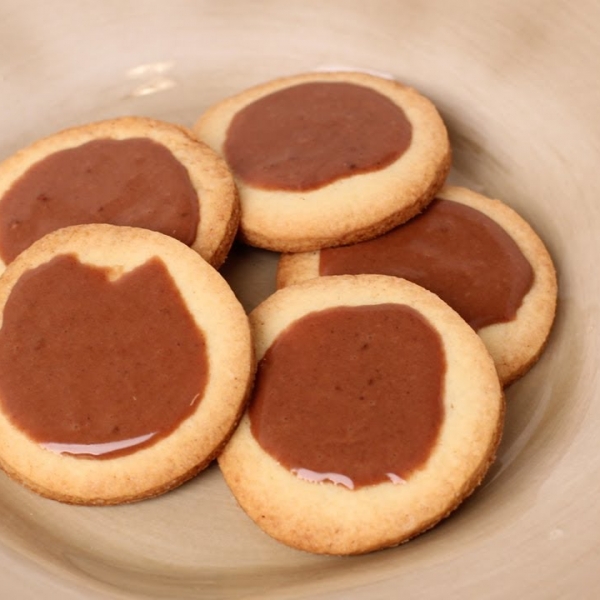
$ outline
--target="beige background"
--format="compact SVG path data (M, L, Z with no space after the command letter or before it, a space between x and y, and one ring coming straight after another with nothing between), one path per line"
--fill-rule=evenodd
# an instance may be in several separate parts
M559 314L547 352L534 370L510 389L506 432L497 463L479 492L445 523L401 548L350 559L324 558L289 550L263 535L236 506L215 467L166 497L135 505L103 509L65 506L39 498L0 476L0 596L13 599L251 598L388 599L470 598L591 599L600 594L600 512L596 506L600 488L598 344L600 231L599 171L600 121L599 41L600 3L593 0L567 1L301 1L64 1L4 0L0 5L0 158L43 135L69 125L125 114L145 115L190 125L211 102L268 78L316 68L351 67L389 74L417 87L437 104L449 127L456 158L451 180L505 200L533 224L556 258L560 280ZM249 309L272 289L274 256L264 252L236 252L223 270Z

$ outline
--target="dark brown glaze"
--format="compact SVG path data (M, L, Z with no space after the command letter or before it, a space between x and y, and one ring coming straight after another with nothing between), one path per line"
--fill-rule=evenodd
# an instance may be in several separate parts
M0 255L6 264L11 262L19 253L46 234L65 226L93 223L134 226L161 232L190 245L195 241L199 219L198 195L192 184L187 170L165 146L146 138L131 138L122 140L106 139L94 140L73 148L57 151L31 166L11 187L0 200Z
M202 399L208 375L208 366L204 337L196 325L166 267L159 259L153 259L112 281L104 269L83 264L72 255L62 255L22 275L13 288L5 306L0 334L0 401L4 414L29 437L51 450L89 457L110 458L132 452L166 436L194 411Z
M384 95L367 87L345 82L311 82L297 85L274 92L250 104L237 113L229 126L224 146L225 157L234 174L248 184L260 188L305 191L319 188L333 181L356 174L384 168L399 158L409 146L412 138L412 127L401 108Z
M311 313L295 322L279 335L259 363L254 395L249 410L253 434L263 449L300 477L316 481L329 480L354 489L387 481L400 482L426 462L437 439L443 418L443 384L445 376L445 357L440 335L418 312L408 306L393 304L382 304L373 306L337 307Z
M513 320L534 280L533 269L513 239L494 221L480 211L460 203L438 198L420 215L379 238L349 246L320 250L319 275L359 274L364 273L392 275L410 280L435 293L451 306L476 330L489 325Z

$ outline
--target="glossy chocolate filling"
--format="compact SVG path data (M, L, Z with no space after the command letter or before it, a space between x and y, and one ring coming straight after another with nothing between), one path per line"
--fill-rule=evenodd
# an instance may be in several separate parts
M533 269L513 239L494 221L481 212L463 204L443 199L436 199L423 213L379 238L349 246L320 250L319 275L359 274L364 273L392 275L410 280L435 293L453 308L476 330L488 325L512 321L534 281Z
M53 451L86 457L111 458L133 452L166 436L195 411L203 396L209 372L204 336L195 323L164 263L156 257L112 281L106 269L83 264L73 255L62 255L24 273L14 286L5 305L0 333L0 400L3 412L11 422L33 440Z
M274 92L250 104L237 113L229 126L224 146L225 157L234 174L246 183L259 188L304 191L316 189L339 179L384 168L399 158L409 147L412 136L412 126L401 108L381 93L364 86L343 82L311 82L297 85Z
M164 233L190 246L196 237L199 220L198 195L192 184L187 170L165 146L146 138L132 138L123 140L107 139L94 140L73 148L57 151L31 166L0 199L0 257L8 264L21 252L46 234L69 225L101 223L139 227Z
M420 313L407 306L394 303L362 306L343 306L310 313L292 324L278 336L259 363L254 395L249 409L252 433L264 450L299 477L315 481L331 481L353 489L389 481L400 483L425 464L436 442L444 416L443 393L446 365L442 342L439 334Z

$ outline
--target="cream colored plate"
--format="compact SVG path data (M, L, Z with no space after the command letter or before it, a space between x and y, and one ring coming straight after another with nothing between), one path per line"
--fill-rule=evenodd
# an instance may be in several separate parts
M434 530L400 548L351 559L323 558L287 549L263 535L236 506L215 467L168 496L135 505L112 508L69 507L42 499L0 476L0 597L9 599L208 598L455 598L518 599L596 598L600 585L600 482L599 279L596 268L600 257L600 79L598 75L600 4L594 0L574 2L510 1L389 1L161 0L82 2L3 0L0 6L0 157L6 156L36 138L72 124L125 114L147 115L189 125L212 101L269 78L317 68L351 67L391 74L417 87L438 105L450 129L456 157L452 180L504 199L532 222L553 253L560 275L560 310L548 350L533 371L510 389L507 425L499 459L481 490L455 514ZM224 271L249 309L271 290L275 256L258 251L234 254Z

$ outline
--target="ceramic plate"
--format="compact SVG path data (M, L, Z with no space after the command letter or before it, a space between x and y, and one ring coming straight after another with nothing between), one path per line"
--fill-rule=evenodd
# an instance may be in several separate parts
M0 480L0 596L9 599L260 598L378 599L397 598L596 598L600 592L600 458L597 429L600 425L599 337L600 289L597 265L600 255L599 149L600 145L600 80L598 76L600 4L592 0L574 3L530 1L327 1L278 2L274 0L65 1L3 0L0 7L0 159L42 136L71 125L126 114L146 115L190 126L206 107L223 97L270 78L314 69L353 68L388 74L414 86L435 101L448 125L454 150L453 181L505 200L533 224L556 260L560 282L559 313L549 344L538 366L508 390L507 424L498 460L480 490L450 518L430 532L398 548L355 558L325 558L291 550L266 537L237 507L215 466L174 492L157 499L127 506L104 508L74 507L39 498L2 476ZM236 249L223 270L248 310L272 291L275 254Z

